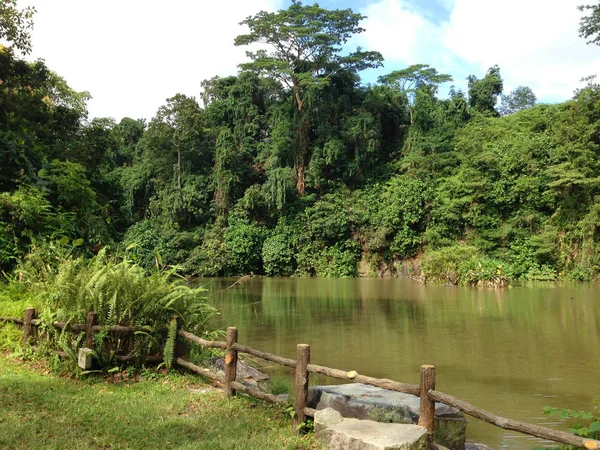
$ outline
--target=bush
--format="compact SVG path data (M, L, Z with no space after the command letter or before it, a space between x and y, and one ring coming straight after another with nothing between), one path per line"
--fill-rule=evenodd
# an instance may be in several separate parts
M297 274L303 276L312 276L334 278L338 278L353 277L357 276L357 262L360 255L360 249L355 242L348 240L334 245L330 247L322 247L319 242L303 242L297 255L298 266L297 270Z
M151 269L158 266L158 257L174 265L175 262L169 260L169 256L174 252L164 235L160 233L153 221L145 220L135 224L128 229L123 238L123 246L129 249L129 255L135 263L146 269Z
M262 255L265 274L271 276L289 276L295 273L297 265L296 259L297 249L297 242L301 234L302 230L301 224L297 222L289 222L282 218L270 235L264 242L262 250Z
M267 235L264 227L252 224L245 219L233 216L230 216L229 225L224 235L228 258L225 268L228 275L242 275L249 274L262 269L262 262L261 255L264 241Z
M109 256L103 249L98 255L90 260L66 257L55 271L41 271L31 264L20 268L21 279L12 282L24 285L41 309L42 326L53 341L74 351L79 343L73 336L65 336L57 332L50 324L55 321L77 323L85 323L88 311L97 312L99 324L146 327L148 332L138 334L133 345L133 339L121 339L101 333L94 335L103 342L104 348L113 351L153 353L161 351L165 338L164 334L153 333L156 328L169 326L174 315L180 316L185 329L198 335L210 335L209 321L217 312L203 295L204 289L192 288L174 278L175 272L148 271L127 257Z
M425 283L459 285L468 286L504 287L508 280L504 266L501 262L480 255L475 247L456 245L427 253L423 259L422 274Z
M598 399L594 399L596 413L591 413L583 411L577 411L566 409L547 406L543 410L544 415L557 416L563 419L571 419L575 421L568 430L569 432L581 437L598 440L600 437L600 416L597 415L598 407ZM578 450L583 448L568 445L559 447L562 449L569 450ZM533 449L536 450L550 450L545 448L543 449Z
M304 217L306 227L310 233L313 239L321 240L328 245L332 245L347 238L350 230L349 221L340 196L328 194L318 201L312 206L306 209Z

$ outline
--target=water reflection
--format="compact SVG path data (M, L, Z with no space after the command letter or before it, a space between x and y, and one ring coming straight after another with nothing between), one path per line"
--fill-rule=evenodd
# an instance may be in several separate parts
M418 383L420 364L436 364L438 374L438 388L498 414L535 423L556 425L550 418L541 416L542 408L547 405L581 409L591 409L591 400L598 390L596 357L599 353L600 313L597 288L592 285L526 286L503 290L494 290L425 286L409 280L381 279L271 279L253 278L228 288L236 279L199 280L207 285L214 303L221 311L220 326L237 325L241 343L285 356L294 357L297 343L310 343L313 362L375 376ZM469 438L500 448L529 449L540 444L525 437L474 422L469 425Z

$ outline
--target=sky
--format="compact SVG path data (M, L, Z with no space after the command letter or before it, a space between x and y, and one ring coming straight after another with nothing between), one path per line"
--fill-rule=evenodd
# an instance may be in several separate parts
M41 58L75 90L90 92L89 117L112 117L118 121L124 117L151 119L168 98L180 93L199 98L201 80L238 73L237 64L246 60L245 49L233 45L234 37L245 32L239 21L262 10L275 11L289 6L290 0L88 0L20 0L20 8L32 4L37 10L32 38L33 50L30 59ZM452 74L456 88L466 90L466 78L470 73L482 78L488 68L496 64L500 67L506 93L521 85L532 87L539 101L551 103L571 99L574 90L583 85L579 80L583 77L600 73L600 47L586 44L578 35L579 12L576 7L584 0L409 0L321 0L318 4L327 9L352 9L368 17L360 24L366 31L352 39L349 45L381 52L385 59L385 67L361 74L365 83L376 82L377 76L418 63L428 64L443 73ZM449 86L443 86L439 94L444 95Z

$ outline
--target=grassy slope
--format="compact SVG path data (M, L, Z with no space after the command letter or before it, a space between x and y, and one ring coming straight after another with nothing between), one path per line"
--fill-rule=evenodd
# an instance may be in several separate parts
M133 383L107 383L102 380L88 381L74 381L58 377L20 363L6 356L0 355L0 449L249 449L312 448L312 437L297 438L292 431L291 421L285 417L282 409L240 398L226 401L221 391L198 393L190 391L190 382L199 380L191 376L172 376Z

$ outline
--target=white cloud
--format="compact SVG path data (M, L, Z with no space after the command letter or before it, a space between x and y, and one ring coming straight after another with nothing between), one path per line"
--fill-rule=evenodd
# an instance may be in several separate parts
M367 6L361 12L368 16L363 25L366 31L361 37L361 44L367 49L380 51L386 59L386 71L418 63L430 64L440 71L454 75L457 86L465 88L466 83L462 78L470 72L481 78L489 67L498 64L505 82L505 91L509 91L520 85L529 85L542 101L558 101L570 98L574 89L580 85L579 78L600 72L600 49L596 46L586 46L584 40L578 37L579 12L576 7L582 0L506 0L500 3L494 0L443 0L451 12L448 20L435 23L429 21L406 0L380 0Z
M382 0L367 6L360 12L368 18L360 25L367 30L361 37L361 43L366 49L380 51L386 60L399 61L410 64L417 62L426 62L425 60L434 50L436 43L440 43L440 30L421 15L409 9L407 3L401 0Z
M581 77L600 71L600 49L596 46L586 46L584 40L578 37L578 28L580 13L576 8L581 0L506 0L501 3L490 0L457 0L444 34L445 43L450 51L470 62L478 64L482 72L497 63L505 80L506 91L523 84L530 86L540 99L559 100L569 98Z
M281 7L283 0L237 0L215 1L171 0L167 2L153 0L30 0L37 10L33 35L33 57L45 59L49 67L65 78L71 87L77 90L88 90L94 98L89 104L90 116L112 116L118 120L123 116L151 118L168 97L180 92L190 96L197 96L200 90L200 82L215 75L229 75L237 72L237 64L243 61L245 49L233 46L234 37L245 31L238 23L245 18L262 10L274 10Z

